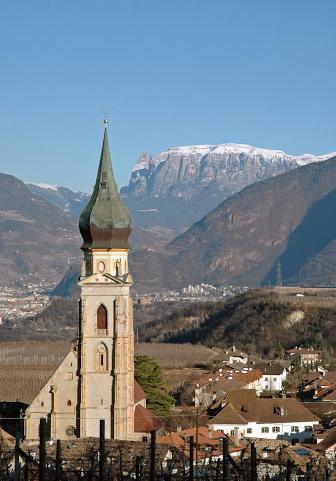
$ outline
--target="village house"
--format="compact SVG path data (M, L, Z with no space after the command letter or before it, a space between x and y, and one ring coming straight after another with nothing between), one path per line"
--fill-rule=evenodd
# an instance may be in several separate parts
M258 394L262 391L262 372L258 369L250 367L244 367L240 369L234 369L231 367L223 367L214 373L209 375L204 375L196 381L196 385L194 399L195 406L208 406L213 403L214 400L222 398L225 393L229 392L233 389L255 389Z
M325 372L325 375L323 375L319 372L308 373L303 379L299 394L304 399L313 399L317 401L336 401L336 371Z
M248 355L245 353L241 351L237 350L236 346L234 345L229 349L225 351L224 362L228 364L234 364L238 363L247 364L248 360Z
M238 431L239 435L249 438L281 439L303 441L311 437L314 427L319 424L319 418L302 405L303 404L293 398L258 398L255 390L248 390L241 389L231 391L220 401L216 403L209 409L208 413L211 417L208 425L211 429L222 432L226 434L233 435Z
M261 384L263 392L264 391L278 392L283 390L283 383L286 379L287 375L287 371L280 363L272 362L261 362L254 365L255 369L261 370L262 376Z
M317 439L317 443L316 450L320 452L323 452L329 460L335 461L336 459L336 427L332 427L326 431L322 439Z
M336 401L336 371L329 371L326 375L319 379L315 381L313 399L320 401Z
M223 455L223 437L227 438L229 442L229 452L232 457L239 456L244 446L240 443L240 439L235 439L231 436L227 436L222 433L213 430L206 426L201 426L199 427L194 427L169 433L166 434L157 438L158 445L162 447L166 445L167 451L165 458L166 462L173 457L173 450L179 451L183 456L183 458L189 459L190 453L190 438L193 437L194 451L193 456L194 460L198 459L201 464L208 464L210 459L213 460L222 459Z
M290 360L297 360L301 366L305 366L312 367L316 365L317 363L321 361L321 351L310 348L303 348L298 347L286 350L286 354Z

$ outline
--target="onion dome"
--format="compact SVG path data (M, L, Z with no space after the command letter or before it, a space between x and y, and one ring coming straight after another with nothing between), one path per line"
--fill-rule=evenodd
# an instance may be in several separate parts
M95 249L127 249L132 226L132 221L129 213L122 201L120 197L113 173L108 141L107 129L105 127L103 143L100 160L95 186L90 200L88 204L82 212L79 221L79 227L83 240L82 250Z

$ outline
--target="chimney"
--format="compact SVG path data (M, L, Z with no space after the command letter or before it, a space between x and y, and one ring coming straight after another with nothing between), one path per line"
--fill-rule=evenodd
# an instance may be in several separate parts
M176 430L177 432L181 432L182 430L181 426L177 426Z
M235 352L236 350L236 348L234 344L232 347L232 351Z
M239 429L238 427L234 427L234 444L237 448L239 445Z

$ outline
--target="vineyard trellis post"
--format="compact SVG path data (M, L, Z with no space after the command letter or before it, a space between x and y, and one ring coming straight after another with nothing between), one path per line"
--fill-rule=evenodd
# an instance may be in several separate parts
M189 443L189 457L190 461L189 462L189 481L193 481L194 477L194 440L193 436L190 436Z
M286 471L286 481L290 481L291 480L292 464L291 460L289 459L287 460Z
M20 436L20 432L18 431L16 432L15 445L15 452L14 471L14 479L15 481L19 481L20 477L20 461L19 454Z
M56 481L61 481L62 479L62 468L61 449L61 444L60 440L57 440L56 447Z
M157 431L153 430L149 433L151 434L150 449L150 476L149 480L151 481L155 481L156 473L156 432Z
M251 481L257 481L257 459L256 448L254 443L251 443Z
M229 453L229 441L225 436L223 439L223 477L223 481L229 481L229 461L228 457Z
M24 471L24 481L29 481L29 461L26 459L24 466L23 473Z
M46 419L44 418L40 418L39 433L39 439L40 437L39 445L39 481L46 481L45 479L46 457Z
M141 458L138 454L138 456L136 456L136 481L140 481L141 467Z
M99 481L105 481L106 463L105 441L105 420L100 420L100 429L99 450Z

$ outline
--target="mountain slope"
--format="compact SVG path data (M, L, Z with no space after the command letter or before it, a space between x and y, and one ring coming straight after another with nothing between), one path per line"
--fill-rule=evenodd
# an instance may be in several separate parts
M64 272L69 261L73 262L79 259L78 253L80 244L79 237L72 218L59 209L39 197L32 194L23 182L10 175L0 174L0 266L2 275L0 282L5 284L21 276L29 276L30 280L40 281L44 277L49 280L58 279Z
M209 212L225 199L248 185L293 169L305 164L329 158L332 154L318 157L313 155L292 156L278 150L258 148L243 144L197 145L170 148L155 157L143 153L133 169L129 185L121 189L122 197L132 216L134 225L130 244L135 248L158 248L173 239ZM88 202L90 195L82 192L74 192L67 188L38 183L26 185L31 192L77 218Z
M75 192L67 188L43 183L26 184L31 193L38 196L55 206L74 217L76 224L79 216L89 201L91 195L81 192ZM168 233L167 229L163 228L157 228L151 225L147 228L142 226L148 224L141 221L140 205L134 207L136 213L137 221L132 233L130 242L133 248L137 248L158 247L163 245L174 237Z
M235 297L222 304L218 304L197 327L192 327L181 317L178 328L169 332L170 325L165 326L165 342L182 342L201 343L210 346L224 347L235 345L241 349L261 353L268 356L296 346L305 347L312 347L334 351L336 347L335 337L336 329L334 320L336 313L336 294L335 289L325 290L310 290L304 291L304 297L297 298L295 292L279 292L282 290L256 289ZM162 340L162 335L157 337Z
M309 284L332 285L336 283L336 223L333 218L336 196L336 158L308 165L250 186L226 200L215 209L164 248L161 252L143 252L134 254L132 260L132 272L137 283L145 289L160 285L170 287L179 286L199 282L208 282L217 284L230 283L257 285L270 281L274 282L275 268L279 258L282 265L284 283L297 283L298 281Z
M245 187L256 182L288 171L305 164L329 158L332 154L318 157L308 154L301 156L291 156L282 151L258 148L243 144L230 144L214 145L196 145L171 148L161 153L157 157L153 157L148 154L143 154L135 166L128 186L121 190L125 201L131 211L136 224L146 227L155 226L160 226L171 230L171 235L180 233L215 207L226 198L238 192Z
M42 183L30 184L26 184L30 192L44 199L51 204L77 218L87 204L90 198L89 194L82 192L75 192L67 188Z

